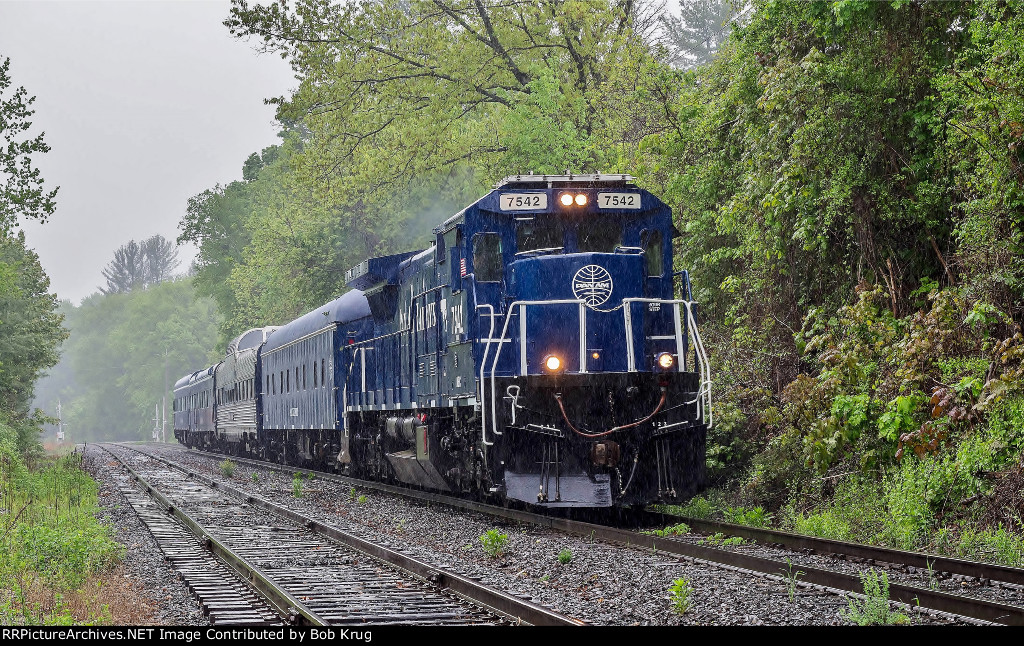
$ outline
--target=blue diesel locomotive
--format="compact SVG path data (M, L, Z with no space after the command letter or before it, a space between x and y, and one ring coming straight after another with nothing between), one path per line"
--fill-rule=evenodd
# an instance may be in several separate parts
M697 327L687 272L672 273L671 239L678 236L668 207L625 175L527 175L505 178L495 189L436 228L433 245L424 250L368 259L345 274L351 292L281 327L251 330L232 342L225 361L181 379L175 386L175 435L182 444L441 491L516 500L548 507L611 507L686 499L705 485L705 435L711 424L710 369ZM217 383L222 375L233 375L230 386Z

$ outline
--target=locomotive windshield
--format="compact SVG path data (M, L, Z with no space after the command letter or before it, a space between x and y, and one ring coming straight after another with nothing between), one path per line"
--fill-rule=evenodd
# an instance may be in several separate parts
M546 249L556 249L564 247L564 226L562 222L556 219L539 219L522 220L518 222L516 231L517 239L517 253Z
M620 245L622 240L622 230L620 226L616 226L610 223L605 226L597 226L585 223L579 226L577 234L577 253L613 253L616 247Z

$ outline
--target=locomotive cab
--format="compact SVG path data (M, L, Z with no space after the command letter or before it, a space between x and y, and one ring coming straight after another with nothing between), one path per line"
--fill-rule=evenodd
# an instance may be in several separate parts
M505 214L511 229L500 241L508 243L496 330L484 340L480 379L484 443L491 447L497 463L492 465L497 486L507 497L548 506L609 506L684 499L705 486L704 462L710 378L684 273L681 299L674 296L670 241L675 233L668 207L624 176L548 177L510 177L498 187L496 220Z
M346 274L348 285L364 291L375 326L372 337L345 347L340 364L351 367L345 376L345 416L352 433L352 462L366 475L444 491L482 492L547 506L609 506L682 499L704 486L704 440L710 419L709 374L684 273L682 298L674 296L671 243L674 233L670 208L624 175L554 176L507 177L496 189L434 229L435 243L425 250L365 261Z

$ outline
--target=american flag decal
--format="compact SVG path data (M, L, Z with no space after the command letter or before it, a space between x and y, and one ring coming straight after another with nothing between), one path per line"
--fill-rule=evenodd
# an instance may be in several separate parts
M460 273L461 277L465 277L467 273L466 264L466 259L461 257L460 262Z

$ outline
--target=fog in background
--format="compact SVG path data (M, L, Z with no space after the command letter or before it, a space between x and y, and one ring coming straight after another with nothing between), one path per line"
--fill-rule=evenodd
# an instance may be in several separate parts
M160 234L173 241L188 198L214 185L241 178L241 165L249 154L277 142L273 107L264 104L265 98L283 95L297 85L286 62L276 56L256 54L252 44L232 39L221 24L231 4L227 1L127 2L0 2L0 57L10 57L13 82L36 97L33 134L44 130L51 152L35 159L48 187L60 186L57 212L47 224L24 223L29 247L36 250L58 296L76 303L105 284L101 271L122 244ZM196 252L189 246L180 249L181 270L187 269Z

